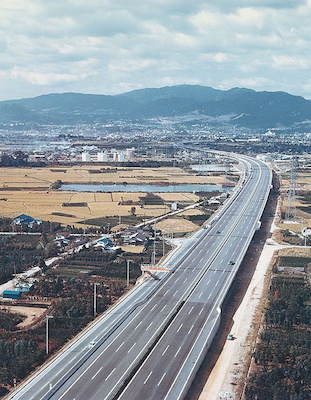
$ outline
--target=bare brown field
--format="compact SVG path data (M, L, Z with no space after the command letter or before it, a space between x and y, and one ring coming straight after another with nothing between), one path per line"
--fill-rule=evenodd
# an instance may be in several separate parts
M72 167L59 167L51 168L0 168L0 216L7 217L14 217L20 214L25 213L39 219L73 225L86 219L110 216L125 216L131 213L132 205L119 205L123 201L138 202L143 193L134 193L116 192L112 193L70 192L51 190L50 185L58 179L64 182L87 183L95 182L102 183L150 183L158 182L175 183L197 183L202 184L221 183L224 178L191 175L178 168L134 168L128 169L119 167L116 172L98 173L92 173L88 171L100 169L96 166ZM180 202L189 204L198 201L199 197L192 193L156 193L167 202ZM137 215L141 217L156 217L170 211L166 205L155 206L146 206L142 209L139 205L135 205ZM87 203L87 207L77 206L65 207L66 203ZM56 215L54 213L67 215Z
M174 234L179 233L177 234L182 234L190 232L193 232L198 229L198 226L190 221L183 219L174 218L170 218L160 221L157 225L157 229L159 229L163 232L167 234Z
M58 167L53 168L49 167L41 168L0 168L0 188L20 188L18 187L29 188L42 187L49 189L50 185L57 180L70 183L89 183L93 182L100 183L106 183L110 182L117 183L124 183L122 182L132 183L163 182L167 183L174 182L178 184L185 183L191 183L204 184L209 183L220 184L224 182L223 177L205 176L197 176L184 172L181 168L163 167L154 169L150 168L120 168L116 171L101 173L90 173L89 171L99 170L99 166L85 166L81 167L74 166L70 167Z
M298 208L296 209L297 215L297 219L298 223L284 222L281 221L278 226L283 229L287 229L296 232L301 232L302 227L311 226L311 214ZM311 190L311 172L305 171L307 172L299 173L297 175L297 192L301 191L301 193ZM288 189L290 185L290 173L286 172L280 176L281 188L284 189ZM282 194L280 201L281 210L285 211L288 206L288 197L287 192ZM296 200L294 203L296 207L304 207L309 205L300 201L298 192L296 194Z

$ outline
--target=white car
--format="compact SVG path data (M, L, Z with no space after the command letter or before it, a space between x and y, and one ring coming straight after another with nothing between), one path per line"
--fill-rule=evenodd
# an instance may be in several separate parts
M97 341L93 340L89 343L88 348L90 349L94 347L96 343L96 342Z

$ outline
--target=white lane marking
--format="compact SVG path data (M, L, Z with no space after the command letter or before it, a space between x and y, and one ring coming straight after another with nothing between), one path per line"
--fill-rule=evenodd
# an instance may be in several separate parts
M188 315L191 313L194 307L195 306L192 306L188 313Z
M120 348L124 345L125 342L121 342L123 343L117 348L115 352L118 352Z
M218 279L215 286L217 286L219 282L219 281Z
M168 294L169 289L162 295L165 296L166 296L167 292Z
M200 262L202 262L204 258L203 256L200 260Z
M137 329L140 325L140 323L141 325L143 321L140 321L138 325L136 326L134 330L138 330Z
M193 324L188 332L188 334L191 332L194 326Z
M202 291L198 297L198 298L202 298L201 297L203 293Z
M187 278L182 282L184 283L189 279Z
M146 332L148 330L153 323L153 320L148 326L146 329Z
M167 373L164 373L161 378L157 385L157 386L161 386L160 385L166 374Z
M203 313L203 308L202 308L199 314L197 315L201 315L202 311Z
M153 372L154 371L151 371L143 383L145 385L148 380Z
M152 310L158 305L156 304L155 304L150 311L154 311Z
M167 345L167 346L164 351L163 350L162 356L165 354L169 347L169 345Z
M176 290L172 297L174 297L178 292L178 290Z
M163 306L160 312L162 312L167 306L167 304Z
M208 286L211 280L212 279L209 279L206 285Z
M177 332L179 332L179 331L183 325L184 324L181 324L178 329Z
M100 368L94 375L91 379L93 380L99 373L103 368L104 367L100 367Z
M135 347L136 343L137 342L135 342L128 351L127 353L131 353L129 352Z
M175 354L174 357L175 358L176 358L181 349L181 345Z
M209 300L210 298L212 295L212 294L211 292L208 298Z
M105 381L107 381L114 372L116 369L115 367L106 378Z

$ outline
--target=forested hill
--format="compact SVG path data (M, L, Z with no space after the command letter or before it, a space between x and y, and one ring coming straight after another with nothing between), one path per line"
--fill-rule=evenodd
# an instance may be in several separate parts
M185 116L189 119L204 119L213 124L231 124L236 126L252 128L271 128L299 126L307 128L311 123L311 101L299 96L294 96L284 92L257 92L251 89L235 88L225 91L197 85L180 85L155 89L142 89L118 95L98 95L74 93L51 94L30 98L0 102L0 124L22 123L49 124L71 124L104 122L123 119L136 120L155 118Z

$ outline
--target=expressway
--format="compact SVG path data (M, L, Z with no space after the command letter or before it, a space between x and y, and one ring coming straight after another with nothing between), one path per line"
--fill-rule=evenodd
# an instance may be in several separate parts
M219 326L221 306L256 229L267 199L271 183L271 171L264 163L240 156L245 168L243 183L214 219L208 229L202 229L187 248L170 260L171 272L163 276L161 281L149 281L131 293L126 300L116 305L110 313L102 317L87 334L67 348L40 373L28 380L21 388L11 395L10 399L52 400L107 399L178 399L184 397L199 366Z

